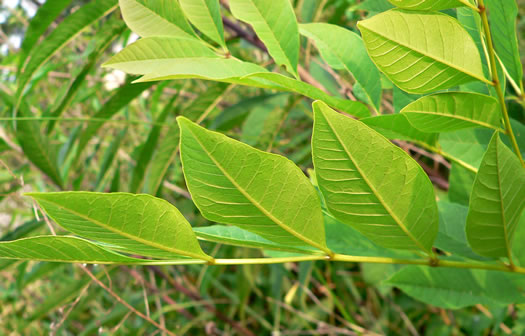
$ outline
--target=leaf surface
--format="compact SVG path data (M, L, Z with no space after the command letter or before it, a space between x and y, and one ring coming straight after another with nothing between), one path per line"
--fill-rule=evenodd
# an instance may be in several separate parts
M190 192L195 203L205 218L216 222L235 225L279 244L294 246L308 244L327 252L322 214L319 199L316 191L302 171L289 160L281 156L260 151L216 132L209 131L180 116L177 118L181 132L181 156L185 178Z
M153 1L145 0L119 0L119 4L124 20L130 29L141 37L156 36L173 36L191 38L195 38L194 32L186 19L178 1L176 0L157 0Z
M326 63L331 67L335 69L344 69L353 75L355 79L364 89L370 103L374 106L376 110L379 110L381 97L381 85L380 74L368 55L362 39L355 33L347 29L335 25L323 23L300 24L300 32L314 41L322 56Z
M454 131L466 128L475 127L483 127L495 129L500 129L500 124L501 114L499 104L497 100L489 96L474 93L454 92L448 92L431 95L423 97L408 105L401 111L412 125L423 132L443 132Z
M402 10L394 9L358 23L369 55L381 71L395 84L402 89L410 93L429 93L434 91L448 88L476 80L480 80L489 83L484 77L480 55L472 38L453 17L437 12L416 12L412 13Z
M495 133L483 158L474 183L470 200L466 229L468 240L474 251L481 255L489 257L504 257L511 258L512 239L525 204L525 172L518 159L512 151L503 144L498 133Z
M39 261L63 262L78 263L103 264L109 264L116 263L120 264L139 263L145 261L142 259L132 258L116 253L83 239L69 236L39 236L37 237L24 238L12 241L0 242L0 258Z
M389 248L430 251L438 230L438 215L432 183L419 165L401 149L362 123L337 113L321 102L314 102L314 133L312 139L312 152L317 179L328 209L339 220L354 227L377 244Z
M31 193L27 194L35 199L55 222L70 231L86 238L108 243L131 253L164 258L178 259L183 256L207 260L212 259L201 250L190 225L178 210L166 201L149 195L137 195L125 193L62 192L60 193Z
M112 11L117 8L117 0L95 0L88 3L67 17L39 44L37 48L33 48L32 52L29 55L30 58L19 78L18 84L17 95L18 99L22 100L22 94L27 84L35 72L52 56L58 52L70 41L76 36L91 25Z
M191 23L212 40L226 49L226 45L224 39L224 32L220 9L220 5L218 0L179 0L182 9Z
M404 115L398 114L387 114L360 119L363 123L389 139L404 140L422 143L433 147L437 142L438 138L438 133L427 133L419 130L412 126Z
M461 7L465 5L462 1L456 0L389 0L392 4L400 8L409 10L432 11L436 11L451 8Z
M458 309L478 304L497 305L523 302L525 297L520 289L509 280L506 274L480 270L433 268L418 266L406 266L390 278L386 283L396 286L413 298L435 306L450 309Z
M293 8L289 0L230 0L229 3L232 14L238 19L251 25L257 35L265 45L277 64L286 66L284 67L298 79L297 69L300 45L299 32L297 21Z

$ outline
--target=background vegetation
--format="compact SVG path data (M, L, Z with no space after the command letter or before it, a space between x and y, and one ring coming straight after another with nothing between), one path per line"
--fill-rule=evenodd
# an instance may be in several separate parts
M89 1L62 1L64 8L55 20L30 26L30 21L43 2L35 0L6 0L0 7L0 240L8 240L60 230L44 221L35 204L22 193L31 191L74 190L147 192L161 197L176 205L195 228L207 223L190 200L175 151L177 132L175 117L181 114L257 148L285 155L306 171L312 166L310 142L312 118L309 100L297 95L198 80L171 81L131 85L132 77L99 66L137 37L126 28L117 9L108 15L87 24L72 39L50 47L58 50L36 71L24 93L18 128L9 114L17 98L17 83L23 75L17 70L32 47L39 49L38 41L50 35L63 20ZM307 262L297 264L214 267L196 265L163 267L145 266L88 266L38 262L17 262L0 259L0 334L40 335L187 334L298 335L319 334L340 335L373 334L406 335L525 335L525 306L519 305L503 306L489 303L456 310L438 308L418 302L383 282L399 268L393 265L350 264ZM344 26L356 31L356 21L389 7L384 0L298 0L293 3L300 22L322 21ZM303 79L339 97L361 99L363 92L350 77L334 71L325 64L311 45L306 43L300 58L306 68ZM424 168L436 186L440 199L462 202L462 191L449 189L451 163L443 158L406 141L396 141L398 145L411 154ZM254 63L270 65L271 61L248 27L226 17L226 38L230 52ZM386 114L398 112L411 98L384 80L380 112ZM204 244L206 251L215 256L234 258L261 256L259 251ZM525 64L525 1L518 0L518 37L522 59ZM525 118L523 100L509 99L513 119L523 122ZM89 125L95 129L80 157L76 158L81 132ZM56 159L58 171L47 163Z

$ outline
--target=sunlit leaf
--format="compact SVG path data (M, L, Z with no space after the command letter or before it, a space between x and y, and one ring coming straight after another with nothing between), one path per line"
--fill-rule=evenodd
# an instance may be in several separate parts
M448 88L475 80L479 80L490 83L484 76L479 52L471 37L453 17L437 12L417 12L411 13L406 11L394 9L357 23L366 46L372 59L381 71L395 84L405 91L412 93L428 93L438 90Z
M216 132L209 131L179 116L178 120L181 131L181 156L185 178L194 202L205 218L216 222L235 225L279 244L295 246L308 244L327 252L322 214L319 199L316 191L302 171L289 160L281 156L260 151Z
M324 196L327 207L337 219L356 228L366 236L379 245L391 248L430 251L438 230L438 215L432 183L419 165L408 154L362 123L351 118L339 114L321 102L314 102L314 133L312 139L313 160L319 186Z
M182 9L191 23L212 40L226 49L226 45L224 39L224 34L222 20L220 10L220 5L218 0L179 0Z
M389 0L392 4L400 8L411 10L441 10L451 8L460 7L465 5L464 1L469 1L470 0L463 0L463 1L457 0Z

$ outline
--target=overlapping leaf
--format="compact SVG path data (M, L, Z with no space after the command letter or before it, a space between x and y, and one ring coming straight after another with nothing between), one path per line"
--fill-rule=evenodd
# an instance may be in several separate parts
M480 55L476 46L471 37L453 17L437 12L415 12L411 13L403 10L394 9L357 23L369 54L380 70L395 84L405 91L412 93L428 93L438 90L448 88L475 80L479 80L489 83L484 77Z
M34 198L54 221L66 229L83 237L106 243L130 253L163 258L179 259L183 256L207 260L212 259L201 250L190 225L177 209L166 201L147 195L138 195L122 193L62 192L60 193L33 193L27 194Z
M181 156L185 178L190 192L196 205L207 219L221 223L236 225L248 231L258 234L264 238L280 244L293 246L310 245L329 253L326 246L323 219L319 199L315 190L301 170L285 157L263 152L218 133L207 130L179 116L178 120L181 131Z
M181 8L177 0L157 0L153 1L143 0L119 0L119 5L124 19L129 28L137 34L143 37L154 36L173 36L191 38L195 38L195 33L187 21Z
M362 39L355 33L347 29L335 25L323 23L300 24L300 32L309 38L313 39L323 58L328 65L335 69L344 69L353 75L355 79L364 89L370 103L378 110L380 106L381 94L381 85L380 74L368 55Z
M419 130L412 126L404 115L400 114L386 114L372 117L364 118L360 120L363 123L389 139L404 140L420 143L431 146L435 146L438 139L438 133L427 133Z
M499 129L501 116L500 107L498 101L492 97L473 93L453 92L441 93L423 97L408 105L401 111L412 125L418 129L425 132L441 132L454 131L466 128L475 127L485 127L495 129Z
M392 4L400 8L411 10L429 10L427 11L434 10L436 11L439 10L464 6L466 0L389 0Z
M193 25L199 29L203 33L224 48L227 48L224 40L224 34L222 20L220 12L220 5L218 0L179 0L183 11Z
M506 257L511 258L512 239L525 204L525 171L514 153L503 144L498 133L495 133L484 156L474 183L471 195L466 230L468 240L474 251L481 255L489 257Z
M337 113L321 102L314 102L314 132L312 140L313 160L319 186L325 198L327 207L338 220L353 226L379 245L391 248L430 251L438 230L438 221L437 208L432 184L420 166L402 150L362 123Z
M39 236L37 237L24 238L12 241L0 242L0 258L11 259L78 263L111 264L111 263L126 264L143 262L144 260L128 257L111 251L86 240L74 237L66 236Z
M298 76L297 71L300 43L298 26L293 7L289 0L230 0L229 2L232 13L236 18L253 26L254 31L266 46L270 55L272 56L277 64L286 66L284 67L297 78Z

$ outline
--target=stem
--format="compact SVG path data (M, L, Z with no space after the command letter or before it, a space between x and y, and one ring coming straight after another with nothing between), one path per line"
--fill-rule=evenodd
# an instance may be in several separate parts
M482 22L484 32L486 37L492 78L492 84L495 88L501 106L506 132L510 139L514 150L520 161L523 167L525 167L525 163L523 159L513 131L511 126L507 108L505 103L504 94L500 86L497 69L497 65L496 61L495 52L486 9L485 7L484 0L478 0L479 10Z

